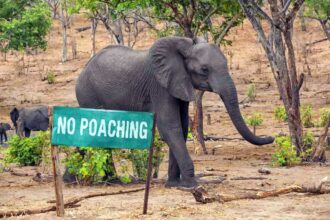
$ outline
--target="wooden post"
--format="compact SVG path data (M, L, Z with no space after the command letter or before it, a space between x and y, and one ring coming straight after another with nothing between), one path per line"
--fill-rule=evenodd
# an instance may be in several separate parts
M64 215L64 205L62 187L62 179L60 167L59 156L58 150L57 146L51 144L51 154L53 167L54 183L55 187L56 205L56 212L58 217L63 217ZM52 138L52 129L53 125L52 121L53 115L52 107L48 107L49 124L50 130L50 141Z
M209 114L205 115L207 116L207 125L211 125L211 115Z
M147 177L145 190L144 203L143 210L143 214L147 214L148 205L148 201L150 186L151 179L152 167L153 152L154 148L155 131L156 123L156 114L154 114L153 124L152 137L152 144L150 149L149 152L148 164Z

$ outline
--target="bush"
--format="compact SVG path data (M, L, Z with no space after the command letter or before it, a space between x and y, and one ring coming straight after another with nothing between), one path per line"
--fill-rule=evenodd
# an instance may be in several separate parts
M330 108L322 108L321 110L320 108L321 115L319 121L320 119L320 125L321 127L325 127L326 124L329 118L330 110Z
M256 97L256 90L255 83L254 85L253 83L248 86L247 96L249 101L251 102L255 101Z
M253 126L254 133L255 135L256 127L256 126L260 126L263 122L263 121L262 117L260 113L254 113L252 116L248 117L246 121L248 125Z
M53 71L49 71L47 74L47 80L48 84L54 84L55 82L55 75Z
M304 127L307 128L314 127L314 123L312 122L312 118L313 112L311 104L307 104L309 105L302 106L300 109L300 111L302 122Z
M275 152L272 159L273 159L273 164L281 166L291 166L297 164L299 164L301 161L306 159L312 152L312 146L315 142L315 138L313 134L309 132L305 133L303 138L304 152L300 152L300 156L297 156L295 146L292 145L290 136L277 136L275 139Z
M114 168L110 165L112 165L112 149L106 149L85 147L81 147L79 152L73 149L75 148L67 147L63 149L65 149L67 156L64 160L65 165L68 170L68 172L76 176L77 180L80 184L86 185L103 180L106 175L110 173L115 173ZM115 175L108 178L110 179L116 177Z
M276 120L286 122L288 121L288 117L285 109L284 106L277 106L274 111L274 115L275 119L278 119Z
M273 162L274 165L285 166L291 166L297 164L301 162L301 158L296 156L296 151L295 147L291 144L291 140L289 136L277 136L275 139L275 153L274 153L272 158Z
M6 163L16 163L22 166L33 166L38 165L43 161L43 154L45 159L50 151L49 131L40 131L37 135L33 137L27 138L26 137L22 138L16 135L11 138L8 142L9 146L5 153L5 159L4 159Z
M149 152L148 150L140 150L134 149L130 150L116 149L104 149L83 147L85 148L80 148L84 152L83 154L71 148L64 148L67 155L67 157L63 160L70 174L75 175L79 183L86 185L101 181L102 180L108 181L118 177L122 183L128 183L132 181L129 174L127 173L128 169L128 161L132 161L133 170L133 174L137 179L145 180L147 175L148 158ZM161 141L157 132L155 138L155 146L153 160L153 167L155 171L158 168L164 157L163 147L165 142ZM117 176L115 169L112 165L113 163L112 159L113 154L120 162L120 169L124 174L120 176ZM105 179L105 178L108 173L113 174Z

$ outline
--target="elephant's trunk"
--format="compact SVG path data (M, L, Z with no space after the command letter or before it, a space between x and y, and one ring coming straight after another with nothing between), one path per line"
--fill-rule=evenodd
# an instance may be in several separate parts
M273 142L274 138L269 136L263 137L259 137L254 135L247 126L242 116L240 111L238 102L237 93L234 83L230 76L228 75L225 80L225 83L222 83L226 86L221 85L221 87L216 91L220 96L224 103L230 117L234 125L243 138L249 142L256 145L260 145L269 144Z

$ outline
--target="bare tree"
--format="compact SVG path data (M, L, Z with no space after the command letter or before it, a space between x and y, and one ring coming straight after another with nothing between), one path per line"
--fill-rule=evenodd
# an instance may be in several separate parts
M68 12L68 4L67 0L61 0L60 5L60 19L62 31L62 55L61 60L63 63L67 61L68 60L67 51L67 47L68 41L67 43L68 34L67 36L68 28L69 26L71 21L71 17Z
M304 151L303 138L303 132L299 109L300 103L300 96L299 92L303 83L304 75L302 74L298 77L296 66L294 48L292 42L294 20L300 8L304 2L304 0L297 0L293 1L287 0L268 0L270 11L270 16L253 0L239 0L244 12L251 23L258 36L260 41L269 61L273 75L276 81L280 94L282 100L288 116L288 124L292 143L296 148L298 156ZM270 28L269 35L267 36L260 20L256 19L259 15L266 21Z
M53 19L56 19L58 16L58 10L60 6L60 0L45 0L45 1L49 6L51 9L53 13Z

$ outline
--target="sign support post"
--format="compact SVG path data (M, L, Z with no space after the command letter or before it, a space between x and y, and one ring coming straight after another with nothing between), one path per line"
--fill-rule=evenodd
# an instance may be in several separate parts
M148 204L149 193L151 180L152 168L152 163L153 155L154 145L155 133L156 119L156 115L154 114L153 124L152 137L152 141L151 146L149 152L148 164L147 177L145 191L144 199L143 214L147 214Z
M59 164L59 156L58 149L56 145L51 144L51 155L53 168L54 182L55 187L56 203L56 212L58 217L63 217L64 215L64 205L62 187L62 181L61 172ZM49 124L50 130L50 140L52 140L52 120L53 114L52 107L48 107Z

